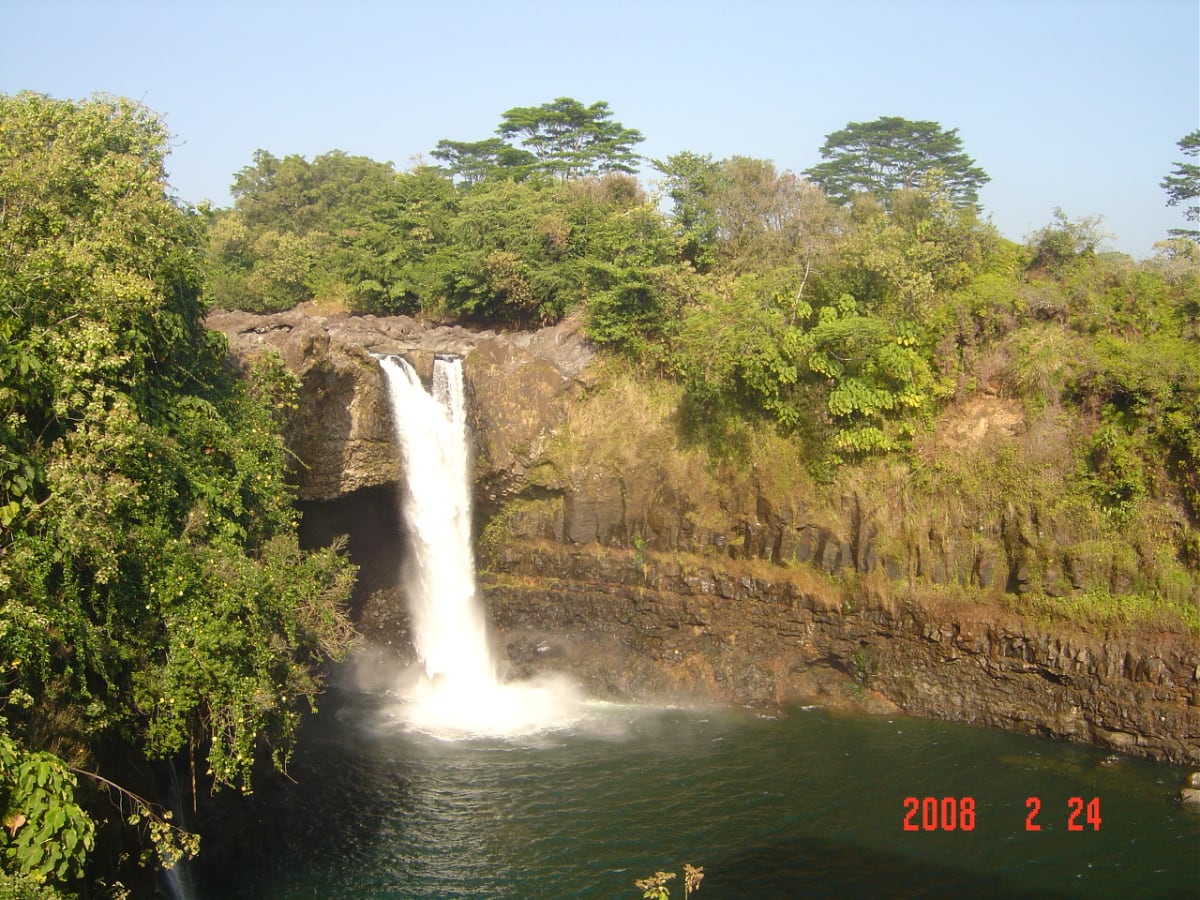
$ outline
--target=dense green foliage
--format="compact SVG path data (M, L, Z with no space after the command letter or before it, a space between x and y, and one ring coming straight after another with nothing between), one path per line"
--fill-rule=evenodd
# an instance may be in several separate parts
M608 106L561 98L539 106L506 111L495 138L473 143L442 141L433 153L449 167L405 172L333 152L312 162L260 153L234 184L235 207L218 215L210 244L212 303L270 309L311 298L353 311L396 312L514 326L552 322L575 310L583 311L592 339L684 384L687 427L719 453L735 453L740 423L765 422L799 439L814 470L906 448L948 398L980 386L971 365L990 348L1014 347L1021 365L1038 366L1021 337L1054 322L1061 342L1081 341L1096 371L1063 368L1039 387L1109 421L1124 406L1123 430L1142 452L1167 455L1164 477L1195 504L1193 424L1187 406L1195 364L1196 244L1178 239L1147 264L1103 255L1099 220L1070 220L1063 212L1021 246L1002 239L977 211L977 190L990 179L964 152L956 130L890 116L830 134L809 182L764 160L679 153L654 163L669 213L648 202L632 179L602 172L628 171L639 133L612 122ZM1118 449L1081 451L1081 465L1096 477L1120 482L1112 496L1138 496ZM1128 391L1113 384L1127 353L1170 368L1152 388ZM1175 201L1188 199L1187 171L1181 163L1165 183Z
M631 177L619 174L587 179L489 179L457 189L445 175L427 167L399 174L387 166L333 152L310 162L295 156L280 160L260 150L253 166L240 173L234 187L235 207L215 217L209 247L209 294L213 305L262 311L282 310L314 298L356 311L413 314L524 326L556 321L589 296L624 305L649 302L648 269L673 259L674 250L667 227Z
M209 784L249 786L251 764L262 743L284 764L299 715L297 701L318 691L315 666L344 647L347 631L339 606L348 596L351 572L335 552L305 553L298 548L276 412L290 386L269 366L240 382L226 366L224 339L203 327L200 299L205 221L195 211L179 208L164 191L167 134L159 118L129 101L99 98L76 104L25 94L0 97L0 423L0 793L8 828L0 832L4 869L51 882L76 876L91 845L90 819L74 806L72 767L116 755L129 761L191 756Z
M94 847L94 823L75 801L76 778L59 757L45 752L27 752L7 734L0 732L0 797L5 809L4 829L8 832L2 851L4 876L33 891L46 882L65 882L81 875L85 856Z
M316 296L335 298L354 308L401 309L424 291L422 264L433 248L446 242L448 221L456 205L455 191L447 181L428 169L398 175L390 165L333 151L310 162L294 155L279 159L260 149L251 165L239 172L234 182L235 212L217 215L210 231L208 276L210 294L219 305L261 311L284 310Z

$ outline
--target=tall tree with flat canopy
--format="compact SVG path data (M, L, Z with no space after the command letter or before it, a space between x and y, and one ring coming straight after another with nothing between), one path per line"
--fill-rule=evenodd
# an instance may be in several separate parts
M820 152L824 161L804 173L832 199L847 204L855 194L871 194L886 205L896 191L921 187L923 179L936 170L942 187L955 207L977 205L978 190L991 179L964 151L956 128L947 131L934 121L912 121L898 117L883 117L871 122L851 122L843 129L829 134Z
M460 185L471 187L493 176L523 177L537 161L533 154L510 145L497 136L485 140L472 142L440 140L431 155L445 164L453 179Z
M635 173L640 157L632 149L645 138L636 129L628 129L612 119L612 113L607 102L599 101L587 106L571 98L561 97L537 107L515 107L505 112L497 133L504 139L517 139L538 160L536 168L563 178L569 178L612 172Z

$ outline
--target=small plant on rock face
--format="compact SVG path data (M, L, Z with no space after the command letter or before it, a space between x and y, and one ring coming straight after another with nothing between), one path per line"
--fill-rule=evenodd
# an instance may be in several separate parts
M677 877L677 873L671 872L658 871L652 877L636 881L635 886L643 892L642 897L651 900L669 900L670 892L667 883ZM704 876L703 867L695 867L689 864L684 864L684 897L686 898L699 889L700 883Z
M874 668L870 654L866 648L859 647L852 655L849 661L850 673L853 680L849 688L850 694L857 699L862 699L865 695L870 683Z
M635 562L641 571L644 582L647 576L647 559L646 555L647 547L646 541L644 537L641 533L635 533L632 539L632 543L635 553Z

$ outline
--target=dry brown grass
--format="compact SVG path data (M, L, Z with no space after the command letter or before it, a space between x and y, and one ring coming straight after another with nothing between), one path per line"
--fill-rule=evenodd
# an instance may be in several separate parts
M333 287L322 290L321 294L306 302L297 306L295 310L300 310L309 315L326 316L350 315L353 310L353 304L348 289L344 284Z
M677 450L672 417L677 400L671 386L660 382L642 383L627 375L617 375L571 407L552 452L562 470L569 472L598 465L623 468L639 464L650 458L677 454Z
M599 474L616 474L632 482L644 477L668 486L687 499L697 525L715 527L728 520L720 514L725 491L718 473L714 473L703 449L686 447L681 444L676 418L681 389L671 383L655 380L641 381L628 372L609 372L590 394L572 406L546 457L568 484L579 485Z

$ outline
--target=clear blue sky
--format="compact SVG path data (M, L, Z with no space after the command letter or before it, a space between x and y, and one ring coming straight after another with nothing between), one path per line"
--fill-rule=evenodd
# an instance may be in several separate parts
M965 149L993 178L980 195L985 211L1005 235L1016 240L1051 221L1056 206L1073 219L1101 215L1113 247L1144 258L1169 228L1184 225L1179 209L1166 208L1159 181L1181 157L1175 142L1200 125L1200 2L1196 0L737 0L558 2L457 0L417 3L378 0L235 2L0 0L0 93L31 89L65 99L102 91L135 98L164 115L176 141L168 163L172 185L181 199L229 205L228 185L256 148L313 156L335 148L408 167L441 139L478 140L491 135L504 110L564 97L609 101L615 119L647 136L639 150L655 159L680 151L760 157L797 172L817 162L826 133L889 114L958 128Z

